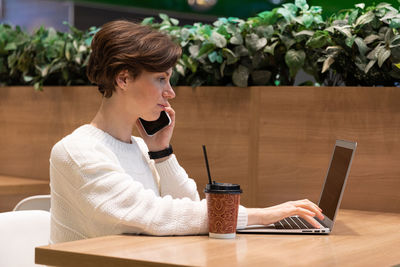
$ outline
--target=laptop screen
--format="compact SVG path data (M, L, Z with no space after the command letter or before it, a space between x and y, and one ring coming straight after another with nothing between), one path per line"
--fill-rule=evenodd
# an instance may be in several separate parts
M339 201L341 194L345 181L347 172L352 158L352 154L354 150L336 145L328 172L324 187L322 192L320 201L319 206L324 214L333 221L336 211L338 207Z

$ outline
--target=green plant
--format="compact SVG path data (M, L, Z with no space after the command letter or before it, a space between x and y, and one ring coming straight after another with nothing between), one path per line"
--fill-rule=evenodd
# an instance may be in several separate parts
M319 55L318 61L323 63L321 73L330 72L331 79L325 78L327 83L331 85L336 85L334 81L342 80L347 85L384 85L389 86L393 85L394 81L400 79L400 70L394 65L400 61L400 37L399 33L400 25L400 12L387 3L381 3L376 6L367 7L363 4L359 4L353 9L341 11L330 18L329 25L323 32L329 38L318 44L324 49L316 51ZM314 36L310 41L313 41Z
M178 27L178 22L165 15L160 16L162 20L160 23L155 23L153 18L147 18L142 22L168 33L179 42L183 50L183 55L176 68L177 72L174 78L175 83L195 86L202 85L233 85L245 87L251 85L293 84L297 72L305 65L313 65L312 61L306 60L306 53L303 48L306 41L315 29L323 29L324 25L321 15L322 11L321 7L309 7L305 0L296 0L294 4L288 3L279 8L263 12L254 17L244 20L232 17L219 19L211 25L204 25L196 22L193 26Z
M302 69L313 76L317 84L338 85L392 86L397 84L400 79L400 17L399 10L386 3L367 7L363 4L357 4L354 8L340 11L325 20L322 19L322 9L317 6L309 6L305 0L295 0L294 3L287 3L278 8L260 13L256 16L245 20L233 17L220 18L211 25L199 23L191 25L179 26L179 21L161 13L159 22L154 18L145 18L142 23L168 33L182 48L183 54L175 68L171 81L172 85L190 85L194 87L202 85L234 86L267 85L293 85L298 71ZM30 35L24 32L19 27L13 28L4 24L0 26L0 85L33 85L37 89L41 89L43 85L67 85L90 84L85 75L85 70L90 50L90 43L94 34L99 29L93 27L83 32L70 26L70 33L63 33L42 27Z
M17 26L14 31L10 25L2 24L0 27L0 76L2 85L33 85L36 90L41 90L43 85L70 85L89 84L85 74L85 69L90 51L90 43L93 35L97 29L93 28L85 32L80 31L75 28L70 26L70 33L57 32L52 28L46 29L42 26L31 35L29 35Z
M317 6L309 6L305 0L295 0L294 4L288 3L272 10L263 12L254 17L243 20L236 18L220 18L211 25L195 24L191 26L178 27L178 21L161 14L161 23L155 23L153 18L148 18L143 22L168 33L180 43L183 49L183 55L177 66L173 82L179 85L233 85L245 87L249 85L292 85L297 72L302 69L313 76L319 84L338 85L342 83L349 85L393 85L400 76L396 63L400 62L399 51L400 39L399 34L400 18L399 11L388 4L384 3L366 8L364 4L358 4L352 9L340 11L324 22L322 18L322 9Z

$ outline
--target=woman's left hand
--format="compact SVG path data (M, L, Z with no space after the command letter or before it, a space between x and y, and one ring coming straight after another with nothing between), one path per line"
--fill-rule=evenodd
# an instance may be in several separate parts
M165 149L169 147L171 138L172 138L173 131L175 124L175 112L170 105L169 107L165 107L165 111L167 112L170 117L171 121L170 125L167 126L162 129L156 133L152 136L148 136L145 132L139 120L136 121L136 126L139 132L149 149L149 151L160 151Z

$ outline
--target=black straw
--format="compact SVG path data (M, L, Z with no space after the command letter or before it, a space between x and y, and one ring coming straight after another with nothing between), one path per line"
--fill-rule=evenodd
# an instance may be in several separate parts
M205 145L201 146L203 147L203 151L206 165L208 176L209 180L209 184L212 184L212 180L211 178L209 166L208 161L206 149L206 146Z

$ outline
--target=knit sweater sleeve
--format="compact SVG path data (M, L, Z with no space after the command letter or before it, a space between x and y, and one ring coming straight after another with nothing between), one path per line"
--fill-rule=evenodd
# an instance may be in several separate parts
M65 205L71 205L79 209L72 215L85 218L79 220L85 222L85 226L80 229L81 234L88 237L108 234L125 233L142 233L154 235L179 235L207 233L207 210L205 201L194 201L188 198L172 198L169 194L159 198L152 190L145 190L141 183L135 181L122 169L113 153L100 143L94 145L89 142L64 142L58 143L53 149L50 161L53 175L52 180L52 190L56 196L64 201ZM78 220L78 218L71 218L71 220Z
M170 158L160 163L156 163L148 157L148 149L145 143L142 138L135 137L135 140L139 146L142 151L143 155L148 159L149 164L154 166L159 176L160 195L165 196L169 195L175 198L182 198L187 197L195 201L199 201L200 200L195 181L189 177L185 170L180 166L174 154L172 154Z

